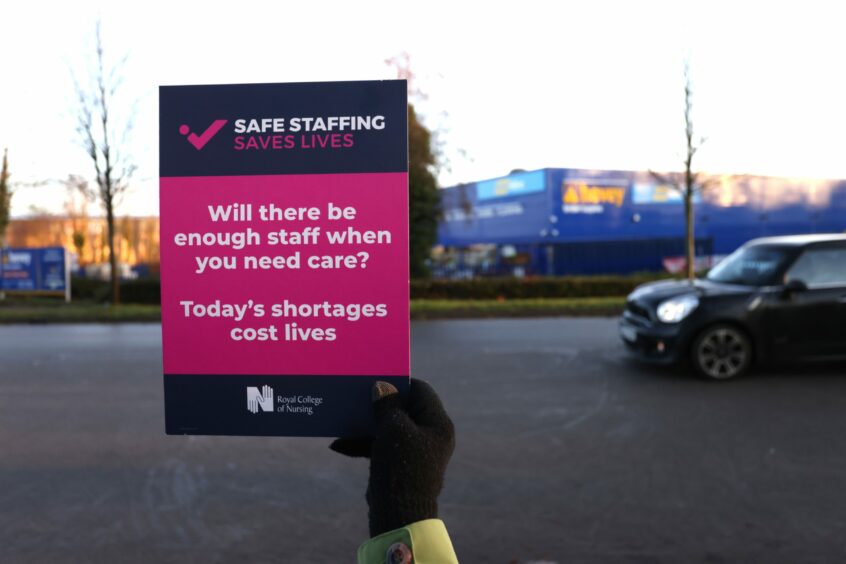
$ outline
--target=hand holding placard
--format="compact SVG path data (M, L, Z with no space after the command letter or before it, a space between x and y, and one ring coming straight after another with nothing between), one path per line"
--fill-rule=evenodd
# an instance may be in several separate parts
M455 433L453 424L436 392L427 382L413 378L408 396L404 403L394 386L384 382L377 382L373 389L373 407L376 414L376 428L373 438L340 438L331 443L330 449L352 457L365 457L370 459L370 473L366 496L369 508L370 535L374 536L415 522L438 517L437 499L443 487L446 469L455 447Z

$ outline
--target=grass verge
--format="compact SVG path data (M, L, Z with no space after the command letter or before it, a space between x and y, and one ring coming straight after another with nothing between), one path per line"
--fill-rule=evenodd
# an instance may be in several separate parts
M602 298L545 298L502 300L411 300L411 318L415 320L514 317L585 316L615 316L621 313L625 305L625 297L606 297ZM87 323L120 322L158 322L162 316L158 305L124 304L114 307L105 304L78 302L69 304L59 303L8 303L0 305L0 324L27 323Z
M161 315L160 306L156 305L126 304L114 307L103 304L82 303L60 304L12 304L0 306L0 324L27 323L90 323L113 322L160 322Z
M615 316L621 314L625 306L625 297L595 297L591 298L547 298L500 300L411 300L411 319L445 319L468 318L573 316Z

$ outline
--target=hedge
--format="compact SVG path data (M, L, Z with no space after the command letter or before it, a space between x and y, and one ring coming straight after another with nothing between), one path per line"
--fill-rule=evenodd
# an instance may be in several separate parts
M436 300L455 299L517 299L540 298L574 298L620 296L625 296L637 286L647 282L668 278L668 274L654 273L620 276L571 276L515 279L517 278L484 278L464 280L414 280L411 284L411 298L416 299L432 299Z
M156 305L160 303L160 280L151 278L126 281L122 281L120 285L120 303L135 304L147 304ZM91 301L101 303L109 301L111 293L110 282L101 280L84 278L73 278L71 282L72 299L77 300Z
M120 288L120 299L122 303L133 304L153 304L158 305L161 301L161 294L160 281L157 279L140 279L136 280L122 282Z
M107 301L110 293L109 282L97 279L85 278L79 278L73 277L71 280L71 292L72 300L79 300L99 302L103 302Z
M577 298L625 296L640 284L669 277L661 272L620 276L575 276L531 278L484 278L465 280L412 280L411 299L446 300L473 300L551 298ZM160 304L160 285L158 279L141 279L121 282L121 303ZM98 302L109 301L110 290L108 281L79 278L72 281L72 298Z

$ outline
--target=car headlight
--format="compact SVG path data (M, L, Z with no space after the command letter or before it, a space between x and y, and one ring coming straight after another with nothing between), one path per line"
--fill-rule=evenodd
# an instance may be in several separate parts
M698 296L692 295L686 295L667 300L659 304L657 311L657 315L659 320L664 323L678 323L688 316L699 304Z

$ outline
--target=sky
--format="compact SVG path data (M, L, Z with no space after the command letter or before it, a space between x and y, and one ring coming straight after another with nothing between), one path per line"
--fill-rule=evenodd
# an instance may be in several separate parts
M412 98L427 126L436 131L441 158L438 176L441 187L501 176L515 169L554 167L636 170L679 170L683 148L683 61L690 61L696 134L706 139L694 165L707 172L846 179L846 79L840 10L836 2L551 2L398 1L224 2L209 1L48 3L16 1L4 7L5 20L0 39L3 81L0 90L0 148L8 148L10 173L17 184L11 213L19 218L40 209L59 214L67 194L60 181L72 173L93 177L93 168L75 133L76 83L85 83L93 70L95 23L101 22L107 65L121 61L121 83L114 100L117 124L132 113L135 122L122 147L138 168L118 211L122 215L158 214L158 85L384 79L397 76L384 60L407 52L416 89L425 95Z

